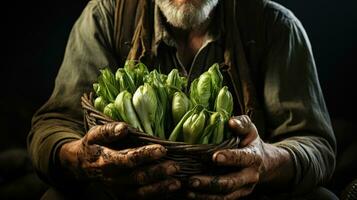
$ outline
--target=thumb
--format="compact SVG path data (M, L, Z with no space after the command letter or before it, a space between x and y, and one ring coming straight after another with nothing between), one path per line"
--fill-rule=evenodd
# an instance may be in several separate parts
M240 137L241 139L241 141L239 145L240 147L244 147L246 146L255 140L258 136L258 132L254 124L247 115L241 115L239 116L235 116L230 119L228 123L228 125L230 129L235 135Z
M123 138L128 134L128 126L126 123L122 122L112 122L114 123L109 123L104 125L100 125L96 126L89 130L86 136L86 140L88 144L105 144L113 142Z

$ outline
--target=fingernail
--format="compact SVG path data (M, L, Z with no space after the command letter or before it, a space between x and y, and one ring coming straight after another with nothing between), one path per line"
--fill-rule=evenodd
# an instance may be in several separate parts
M179 188L179 184L177 182L173 182L175 183L170 184L168 188L170 191L173 191L178 189Z
M196 193L190 192L189 192L187 196L188 196L188 198L194 199L196 195L194 194Z
M177 172L178 171L176 165L174 164L170 165L169 165L167 169L167 174L170 175L171 175Z
M127 127L128 126L124 123L115 123L114 130L115 133L121 133L122 131L126 131Z
M197 179L195 179L191 181L191 186L194 187L198 187L200 185L200 181Z
M226 156L221 153L217 155L216 160L216 161L221 163L226 162L227 158L226 160Z

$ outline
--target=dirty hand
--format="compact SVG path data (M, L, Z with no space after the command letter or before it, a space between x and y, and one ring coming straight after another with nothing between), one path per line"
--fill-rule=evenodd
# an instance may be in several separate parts
M291 158L287 150L265 143L259 137L257 129L248 116L242 115L243 116L232 117L229 121L228 125L232 132L241 138L241 141L238 149L233 149L221 150L214 153L211 160L218 166L226 166L233 167L236 171L228 174L217 176L202 175L192 176L189 180L189 186L188 198L193 199L217 200L222 199L232 200L249 195L258 183L284 184L291 181L294 172ZM280 173L282 169L285 173Z
M82 139L66 143L62 146L59 152L59 159L63 167L79 180L101 181L109 185L115 185L116 188L125 190L124 194L128 194L127 198L139 199L151 197L168 193L179 189L181 185L179 181L169 176L178 172L179 166L175 163L171 161L167 161L157 164L153 162L166 155L166 149L160 145L149 145L131 149L115 150L109 147L110 146L125 138L129 132L127 124L119 122L93 127Z

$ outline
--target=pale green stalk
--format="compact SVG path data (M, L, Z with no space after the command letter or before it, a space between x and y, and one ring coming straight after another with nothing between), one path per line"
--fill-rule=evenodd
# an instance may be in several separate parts
M179 92L175 92L172 99L172 113L174 124L177 124L185 114L191 107L191 103L187 96L184 93L180 91Z
M145 84L139 87L136 91L133 96L133 105L137 114L138 114L140 121L141 119L141 124L145 132L150 135L154 135L152 125L155 124L155 119L158 102L155 92L151 86L149 84L145 83Z
M183 133L184 142L191 144L196 144L198 140L201 136L204 130L206 122L206 115L205 110L203 110L199 113L195 113L190 116L184 123L182 127Z
M227 85L226 87L225 85L219 92L216 99L214 108L216 112L217 111L221 111L222 110L226 112L228 116L231 116L233 111L233 99L232 95L228 89Z
M125 90L125 91L120 92L116 99L114 103L115 106L119 112L122 119L126 122L133 127L143 131L139 120L134 109L132 102L132 94Z

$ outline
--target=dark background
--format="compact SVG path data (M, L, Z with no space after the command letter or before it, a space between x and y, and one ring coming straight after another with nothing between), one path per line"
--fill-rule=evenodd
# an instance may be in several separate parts
M62 59L66 43L71 27L87 3L87 0L63 1L11 1L9 6L4 6L1 13L2 25L2 54L0 102L1 117L0 124L0 152L11 152L24 150L26 146L26 136L30 128L30 121L33 114L48 98L54 86L54 80ZM357 152L356 134L353 125L356 120L356 80L355 69L357 65L357 2L353 0L342 0L338 1L326 0L316 0L312 1L302 0L279 0L280 3L292 10L302 22L311 41L317 65L321 86L325 96L326 103L332 119L338 143L338 162L334 181L330 186L338 195L347 183L357 177L356 173L352 169L356 165L354 152ZM25 173L2 167L1 162L5 162L9 154L0 154L0 194L5 193L1 188L10 182L14 182ZM26 166L27 172L31 171L27 158L23 155L24 163L15 161L19 168ZM4 175L4 173L15 173L17 176ZM15 191L17 187L12 187L11 191ZM43 186L36 193L43 191Z

